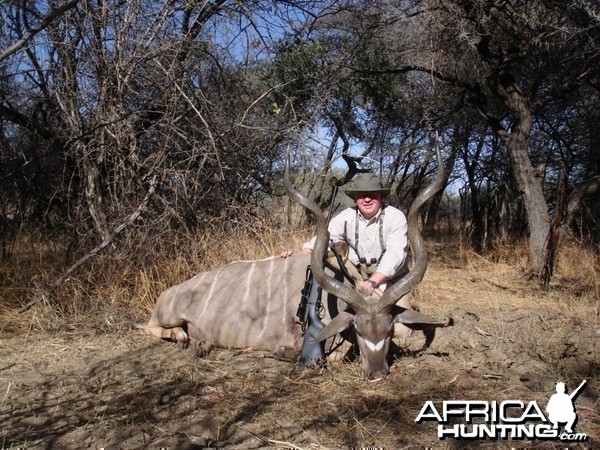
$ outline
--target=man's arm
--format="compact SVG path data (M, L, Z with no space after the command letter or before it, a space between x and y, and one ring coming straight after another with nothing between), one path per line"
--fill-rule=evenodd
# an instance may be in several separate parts
M408 231L406 218L402 212L395 208L390 208L385 212L384 227L385 246L386 250L376 270L386 277L386 281L394 277L405 263L407 255L408 245L407 231Z
M370 296L376 288L377 289L380 285L384 283L388 280L387 276L380 272L374 272L367 280L359 281L361 288L360 290L365 292Z

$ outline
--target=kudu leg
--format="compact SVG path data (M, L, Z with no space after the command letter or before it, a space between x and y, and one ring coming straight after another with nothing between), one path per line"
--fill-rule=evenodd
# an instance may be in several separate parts
M194 351L195 357L202 358L206 356L214 349L214 345L210 342L204 341L200 341L195 339L191 339L190 345Z
M413 334L414 330L401 323L394 323L394 338L400 342L398 343L402 343L409 337ZM411 293L409 293L403 297L395 304L398 306L407 309L411 309Z
M180 326L176 326L168 328L164 327L154 319L151 319L144 327L145 331L159 338L169 340L178 343L178 345L187 345L190 339L186 332Z

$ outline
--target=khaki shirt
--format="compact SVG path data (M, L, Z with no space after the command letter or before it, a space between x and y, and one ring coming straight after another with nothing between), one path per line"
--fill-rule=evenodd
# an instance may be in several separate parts
M355 265L359 265L359 256L369 261L373 258L378 260L382 253L379 222L382 210L374 217L369 220L365 219L355 206L343 211L332 219L329 224L330 239L334 242L347 242L350 247L348 257ZM396 278L406 272L405 264L408 249L407 230L407 223L405 215L399 210L391 206L385 206L382 231L383 235L383 241L386 250L377 268L377 272L381 273L390 279ZM302 247L312 249L316 238L314 237ZM356 248L356 225L358 219L358 248Z

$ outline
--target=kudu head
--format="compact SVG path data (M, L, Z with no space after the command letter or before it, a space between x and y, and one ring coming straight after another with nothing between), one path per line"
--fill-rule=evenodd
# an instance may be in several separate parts
M316 337L315 341L322 341L350 328L355 331L365 377L373 381L385 378L389 371L387 359L390 344L394 331L394 323L402 323L414 329L423 329L450 325L448 321L440 321L415 311L401 308L395 305L398 300L408 293L421 282L427 268L428 258L423 239L419 230L419 211L423 204L438 192L443 187L443 163L440 151L437 149L438 172L435 180L416 197L408 213L408 239L413 253L414 263L411 271L394 284L386 289L381 297L367 296L361 294L357 290L327 274L324 269L324 262L329 243L329 234L324 214L314 202L294 189L289 180L288 171L286 166L285 181L286 191L291 198L312 212L316 221L317 235L311 258L311 264L313 275L322 288L345 302L350 308L333 318Z

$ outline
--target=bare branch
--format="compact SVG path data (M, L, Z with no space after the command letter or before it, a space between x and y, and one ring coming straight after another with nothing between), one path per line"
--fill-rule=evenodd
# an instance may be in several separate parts
M67 11L77 6L80 0L72 0L68 2L50 12L38 25L31 28L20 39L3 51L0 55L0 62L12 54L18 51L26 45L28 41L44 29L57 18L59 17Z
M180 84L173 80L174 85L179 92L196 114L199 118L203 124L207 133L210 144L220 169L221 169L221 179L225 179L222 170L222 166L216 144L208 123L205 119L202 114L188 96L180 85ZM168 76L170 75L169 73L159 61L155 59L155 62L160 69Z

